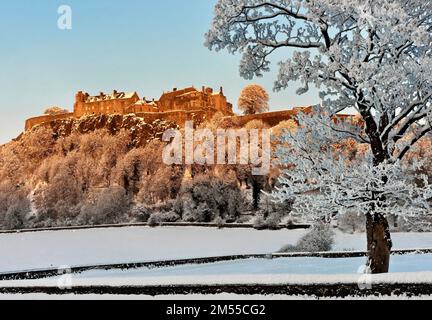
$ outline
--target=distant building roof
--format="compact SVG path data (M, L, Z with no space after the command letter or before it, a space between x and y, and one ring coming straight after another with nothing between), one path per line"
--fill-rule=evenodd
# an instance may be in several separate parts
M173 90L173 91L168 92L164 92L161 97L161 100L163 97L172 96L177 96L185 94L186 93L195 92L199 91L194 87L193 86L191 87L186 88L179 90L178 91L175 87Z
M178 97L183 97L192 95L197 93L199 91L191 91L184 93L177 96Z
M138 99L138 101L133 104L135 105L146 105L157 106L157 103L154 101L149 101L140 99L139 101Z
M93 102L109 100L122 99L130 99L134 97L138 93L134 92L121 92L113 91L112 93L108 94L101 93L100 95L94 96L89 96L86 100L86 102Z

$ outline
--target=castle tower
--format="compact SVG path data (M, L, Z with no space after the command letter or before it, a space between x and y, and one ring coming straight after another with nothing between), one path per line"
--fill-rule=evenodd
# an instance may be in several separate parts
M82 91L78 91L75 96L75 100L73 114L74 112L74 117L78 118L82 116L84 113L84 106L86 98L86 94Z

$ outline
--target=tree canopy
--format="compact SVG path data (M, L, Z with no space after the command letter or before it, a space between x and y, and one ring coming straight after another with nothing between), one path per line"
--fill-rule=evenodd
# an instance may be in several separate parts
M255 84L252 84L245 87L241 92L240 96L238 100L238 108L246 114L254 114L263 112L268 111L269 107L268 104L269 100L269 96L265 89L259 85Z
M406 173L418 169L414 163L410 169L403 160L413 147L432 130L432 2L421 0L238 0L218 0L212 27L206 35L207 48L218 50L225 49L231 53L241 53L240 74L248 80L270 70L270 57L276 51L286 49L287 59L279 62L279 73L274 86L275 90L286 89L291 82L300 82L297 94L305 94L313 85L319 89L323 109L317 110L309 117L299 117L300 128L295 135L289 132L284 135L279 153L280 162L291 166L291 170L286 170L274 195L280 200L295 197L294 209L318 216L339 211L356 210L366 215L369 258L369 267L373 273L388 272L391 242L387 217L388 213L409 214L428 211L431 194L427 179L420 177L415 181L409 180ZM366 155L349 162L333 146L349 138L367 146ZM362 126L331 120L341 111L352 107L359 115Z

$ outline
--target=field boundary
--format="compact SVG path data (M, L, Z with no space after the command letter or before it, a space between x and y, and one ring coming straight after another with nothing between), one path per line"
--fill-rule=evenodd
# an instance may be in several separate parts
M326 297L338 297L347 298L351 297L394 296L401 296L408 297L424 295L432 295L432 283L375 283L371 289L361 289L358 283L311 284L281 284L238 284L170 285L119 286L75 286L69 289L63 289L54 286L16 287L0 287L0 294L29 294L42 293L53 295L78 294L76 295L96 294L100 295L104 294L115 295L146 295L150 296L167 295L214 294L225 293L243 295L280 295L295 296Z
M232 255L209 257L152 261L94 265L78 266L73 266L66 268L51 268L43 269L25 270L14 272L6 272L0 273L0 281L7 280L25 280L47 278L65 274L66 273L74 274L92 270L128 270L140 268L150 268L148 269L182 265L191 264L203 264L220 262L238 260L243 260L256 258L259 259L272 259L292 257L292 258L301 257L341 258L367 257L367 251L331 251L329 252L317 252L313 253L309 252L280 253L260 254ZM425 248L421 249L401 249L392 251L392 255L415 254L423 254L432 253L432 248Z
M270 230L268 229L259 229L255 228L253 224L239 223L229 223L221 226L221 225L214 223L206 223L184 222L160 222L157 226L151 225L147 223L132 223L112 224L90 225L76 226L54 227L34 228L11 230L0 230L0 234L28 233L30 232L53 231L81 230L86 229L95 229L114 228L137 227L154 227L154 228L167 226L176 227L194 227L225 228L250 228L258 230ZM276 230L286 229L290 230L297 229L308 229L310 226L310 224L282 224L278 226L271 229Z

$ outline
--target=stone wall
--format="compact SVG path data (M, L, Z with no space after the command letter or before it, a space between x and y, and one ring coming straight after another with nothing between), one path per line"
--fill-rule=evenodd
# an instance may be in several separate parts
M236 116L224 117L221 124L222 127L241 127L245 126L249 122L255 120L259 120L271 127L277 126L280 122L294 119L296 122L296 117L300 112L308 114L312 112L312 107L298 107L291 110L277 111L251 115ZM333 122L342 121L348 121L356 125L364 127L364 122L358 117L354 115L348 114L338 114L332 117Z
M46 115L30 118L25 121L25 131L29 130L35 126L50 122L56 120L60 120L69 119L73 117L75 115L72 113L64 113L66 114L50 115Z
M229 126L231 125L241 127L245 125L249 122L255 120L260 120L264 123L272 127L277 125L281 122L287 120L293 119L300 111L306 111L310 110L306 108L305 109L301 108L297 108L292 110L276 111L250 115L237 116L225 117L222 123L223 126Z
M206 110L199 110L184 111L186 110L177 110L162 112L135 112L136 116L143 118L145 122L150 123L156 120L162 120L174 122L180 126L183 127L186 121L194 121L196 125L206 120L210 120L217 111L212 109ZM277 111L252 115L236 116L229 116L224 118L222 122L222 127L230 126L241 127L253 120L260 120L269 125L270 126L274 126L285 120L293 119L298 112L305 109L298 108L293 110ZM68 114L52 115L46 115L28 119L25 123L25 129L26 131L38 125L56 120L60 120L74 118L74 113L66 113Z
M193 121L197 124L201 123L202 121L207 120L211 118L212 114L203 110L192 110L188 111L180 110L173 110L175 111L159 112L150 112L136 113L136 116L143 118L145 122L150 123L156 120L161 120L173 122L182 127L183 127L186 121Z

